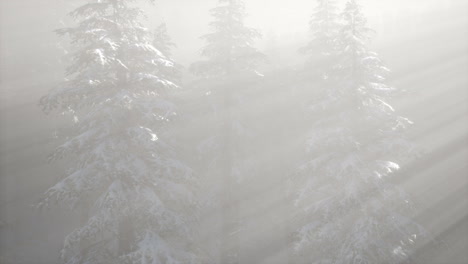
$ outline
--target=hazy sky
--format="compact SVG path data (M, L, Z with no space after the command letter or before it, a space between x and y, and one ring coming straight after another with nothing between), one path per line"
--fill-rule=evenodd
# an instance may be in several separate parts
M259 42L260 48L271 35L278 37L285 43L293 41L300 41L307 36L309 18L317 1L313 0L245 0L248 13L247 23L251 26L260 29L264 36L264 40ZM167 22L169 30L179 47L175 53L179 60L183 60L195 52L194 47L203 45L198 36L207 33L210 18L208 10L216 6L217 0L178 0L166 1L158 0L156 6L147 6L151 23L157 23L161 17ZM397 18L407 19L416 14L446 7L452 4L460 3L465 0L446 0L442 1L432 0L360 0L367 16L371 27L379 31L387 24L393 24ZM190 48L183 48L185 43L191 43ZM346 1L342 0L339 3L341 8Z
M57 53L50 45L55 45L59 40L52 31L65 25L60 21L67 21L67 13L83 0L0 0L0 37L2 41L0 47L0 57L3 61L3 68L7 70L12 67L6 65L18 62L18 58L38 57L38 54ZM200 36L208 32L208 25L210 21L209 10L216 6L218 0L156 0L156 5L145 5L145 10L148 16L148 26L154 27L163 20L167 22L169 32L178 47L174 51L175 59L186 66L195 59L204 43L200 40ZM274 37L281 46L297 50L298 46L307 41L308 22L316 2L315 0L245 0L249 16L247 20L248 25L259 29L263 35L263 39L257 42L258 49L264 50ZM394 27L396 23L400 23L399 28L406 28L400 25L413 20L418 13L429 13L435 10L462 3L467 4L467 0L360 0L369 21L369 25L377 31L376 41L386 33L384 29L389 26ZM30 49L30 44L38 39L43 40L35 46L35 50ZM340 6L344 4L345 0L339 0Z
M444 234L443 242L451 247L453 251L436 250L433 255L441 259L454 256L467 260L467 228L459 229L455 224L466 223L466 201L466 143L467 128L466 115L467 104L468 28L468 0L358 0L363 7L371 27L377 31L371 48L379 52L384 63L392 70L390 82L400 89L407 90L409 95L397 102L396 108L415 122L413 134L422 150L432 154L422 159L411 178L405 179L404 187L417 196L429 210L424 209L423 223L437 234ZM87 0L0 0L0 172L9 184L1 184L0 198L8 201L8 207L2 202L0 216L10 207L10 219L19 219L10 237L0 239L0 246L10 245L18 255L22 254L33 263L54 263L48 260L56 257L67 227L61 225L61 219L32 212L30 206L53 182L64 168L46 163L46 155L52 151L51 141L61 119L43 114L38 106L39 98L58 85L64 77L63 70L68 63L60 63L64 53L60 45L66 45L68 39L56 37L54 29L75 24L66 16L72 9ZM307 42L308 22L317 0L245 0L249 14L247 24L260 30L264 36L256 45L263 52L275 53L275 49L269 49L274 37L281 48L284 61L296 61L298 66L303 60L296 50ZM209 32L208 24L212 19L209 15L209 9L215 7L218 0L156 0L156 5L144 5L148 18L147 25L153 28L163 20L167 23L169 32L177 46L173 53L177 62L186 66L195 61L198 53L204 44L199 37ZM271 104L271 108L277 110L266 92L264 98L257 99L260 109L270 109L262 104ZM287 70L293 68L278 63ZM341 8L346 0L339 0Z

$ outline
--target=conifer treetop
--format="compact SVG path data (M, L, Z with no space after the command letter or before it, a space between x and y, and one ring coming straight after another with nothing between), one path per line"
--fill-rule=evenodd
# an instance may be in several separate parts
M336 38L337 31L339 27L339 20L338 9L335 0L317 0L318 4L314 11L312 15L309 23L310 33L312 38L308 45L300 50L302 52L309 53L311 52L320 53L323 55L330 55L332 51L336 44L334 42Z
M421 238L428 235L423 228L407 216L411 209L409 199L405 192L390 182L389 178L406 162L417 154L414 145L405 135L407 129L412 123L409 119L399 116L396 111L387 101L394 89L385 83L385 75L388 71L374 52L370 51L367 45L371 30L367 28L366 20L355 0L349 0L342 14L342 24L337 36L336 59L331 69L326 69L331 80L330 85L322 89L322 95L309 107L315 118L311 121L311 128L306 142L307 150L305 161L299 168L295 180L299 182L300 186L296 202L304 221L298 231L296 250L304 254L304 258L313 263L329 264L348 263L358 264L379 263L411 263L412 254Z
M223 76L245 72L255 72L257 65L266 58L253 46L254 40L262 36L257 30L245 26L244 21L246 14L244 2L240 0L219 0L219 5L209 11L215 20L209 24L213 31L201 37L208 43L201 51L201 55L207 59L199 62L192 65L192 70L195 74L207 77Z
M176 47L176 45L171 39L168 33L167 29L167 25L164 21L155 29L154 34L154 39L153 44L155 48L162 52L165 56L170 57L172 56L171 51L172 48Z
M189 187L195 182L190 168L178 159L175 149L169 143L168 126L177 109L170 99L171 90L177 86L164 76L175 64L151 44L153 39L150 31L137 20L144 13L129 0L89 0L69 14L78 21L76 26L57 30L58 34L69 36L72 46L72 61L67 70L67 78L62 85L52 91L41 99L41 104L46 112L55 111L71 114L74 124L62 143L51 155L51 161L70 156L70 165L67 171L46 193L41 205L49 206L55 203L74 209L89 203L89 217L85 223L66 236L61 256L62 262L69 264L94 263L128 263L132 264L155 263L196 263L196 256L188 245L192 237L192 216L186 213L196 204ZM128 243L128 247L121 250L120 245ZM89 245L83 249L82 244Z

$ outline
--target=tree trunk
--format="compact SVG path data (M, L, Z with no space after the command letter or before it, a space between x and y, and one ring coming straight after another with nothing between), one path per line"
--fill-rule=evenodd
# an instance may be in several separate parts
M133 228L130 217L125 217L125 218L119 221L118 232L118 257L122 256L129 253L131 250L131 244L133 240L134 237Z
M223 191L224 195L223 200L223 221L221 259L221 264L235 264L239 263L239 202L237 198L237 182L232 173L233 169L233 161L234 157L233 148L235 140L234 139L232 121L233 123L232 112L232 91L233 85L230 83L226 83L224 87L225 90L223 96L224 109L222 134L224 149L223 147L222 176L224 178L223 185Z
M85 226L86 226L89 218L89 209L90 211L89 201L87 198L83 198L81 205L80 204L79 221L80 227ZM84 256L84 255L88 249L89 243L90 242L85 239L86 240L82 240L84 239L80 240L79 249L81 255Z

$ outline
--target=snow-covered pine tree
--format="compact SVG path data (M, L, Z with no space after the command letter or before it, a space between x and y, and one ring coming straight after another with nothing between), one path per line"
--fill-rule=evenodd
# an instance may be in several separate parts
M211 200L221 201L220 205L212 205L221 208L223 221L222 234L217 237L221 239L220 259L218 263L239 263L239 231L241 227L240 220L239 197L240 193L239 182L252 172L252 162L249 158L245 148L252 134L246 124L245 105L248 104L247 94L252 84L260 75L257 71L257 67L266 58L253 45L254 41L261 36L256 30L245 26L246 9L242 0L219 0L218 6L212 9L211 13L214 19L210 24L213 31L201 37L208 43L201 51L204 60L195 63L190 67L193 73L203 78L199 83L203 90L207 101L204 106L211 108L204 110L207 123L200 148L206 166L202 169L207 177L217 178L209 182L220 182L221 189L210 188L213 192Z
M167 26L165 22L162 22L154 31L153 39L152 43L154 47L164 55L168 59L172 60L172 49L176 47L176 44L172 42L171 38L167 30ZM166 67L160 70L160 75L166 79L174 83L179 85L182 80L182 76L181 65L175 64L170 67Z
M328 77L326 75L332 66L336 52L336 39L339 27L339 19L338 8L334 0L317 0L317 5L312 15L309 23L311 39L307 45L299 50L301 52L309 56L306 70L309 75L323 79Z
M307 161L301 166L295 181L300 185L296 203L302 223L298 230L297 251L302 263L350 263L354 264L387 263L404 263L411 262L412 251L425 230L405 216L410 211L409 201L404 192L390 182L391 174L400 168L399 164L404 162L415 154L413 146L405 137L405 130L412 122L398 115L388 101L395 89L386 85L384 77L388 70L384 67L376 54L367 48L370 33L360 7L355 0L349 0L342 14L343 24L339 32L338 43L338 60L330 74L330 78L334 79L334 85L325 87L322 92L322 97L310 106L311 110L321 114L321 118L309 121L313 124L307 141L308 151Z
M154 37L153 44L155 48L162 52L165 56L170 57L172 56L171 49L177 46L176 45L176 44L172 42L172 41L167 31L167 27L166 22L162 23L155 29L154 33Z
M86 223L67 235L61 254L62 262L68 264L97 263L198 263L191 244L192 232L191 208L194 202L189 185L194 183L191 170L178 159L173 147L167 143L171 135L167 133L169 125L175 114L175 105L170 101L171 91L178 86L165 78L163 72L173 67L174 63L153 46L151 33L137 20L143 11L133 5L133 0L88 0L69 14L78 21L77 26L58 30L59 35L68 35L73 46L72 63L67 70L67 80L40 100L45 112L56 111L71 115L74 122L72 131L51 156L52 161L69 156L72 166L58 182L47 191L41 205L48 206L55 202L73 209L85 202L89 203L89 217Z
M256 73L258 65L265 60L265 56L253 46L254 41L262 36L257 30L247 27L244 22L246 15L245 6L243 0L219 0L219 5L211 10L214 21L209 24L214 31L201 37L208 43L202 50L201 55L207 59L196 63L192 64L192 71L197 75L209 78L219 78L225 76L231 77L236 74L249 73Z
M334 85L334 80L328 75L332 74L332 69L337 59L337 36L340 25L339 11L335 0L316 0L317 4L313 11L309 24L310 41L306 45L298 51L306 56L305 61L305 67L299 73L300 80L302 80L296 88L295 95L296 96L295 103L303 106L299 115L306 113L311 115L307 108L316 98L320 96L321 90L325 90ZM301 130L308 128L308 124L300 120L298 126ZM321 118L319 112L315 118Z

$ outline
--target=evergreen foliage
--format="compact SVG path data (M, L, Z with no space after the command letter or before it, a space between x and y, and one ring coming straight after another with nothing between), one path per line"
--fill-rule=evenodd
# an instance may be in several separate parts
M404 263L411 262L411 255L424 230L409 218L404 216L410 210L410 203L404 192L390 182L391 174L399 169L401 164L416 154L413 145L405 138L405 131L412 122L406 118L399 116L388 102L395 89L385 84L385 74L389 71L382 64L376 53L370 51L367 46L371 31L367 27L360 7L355 0L349 0L341 16L342 24L333 43L337 43L336 59L331 69L325 69L328 75L327 84L321 87L321 97L309 105L309 110L314 119L310 121L311 127L307 142L308 153L307 159L299 168L295 181L301 185L296 201L302 221L302 227L298 230L296 248L304 263Z
M143 11L134 6L131 0L89 0L69 14L78 21L76 26L57 30L58 34L68 36L73 44L72 63L67 70L67 80L40 100L45 112L56 111L71 115L74 121L73 130L51 156L51 160L56 160L69 156L72 165L66 174L48 190L41 204L47 206L55 202L73 209L86 202L90 204L87 222L73 231L66 237L61 255L62 261L67 264L90 263L96 264L101 263L198 263L191 244L195 201L190 186L195 183L191 169L178 159L175 148L169 144L171 137L168 130L176 112L176 107L171 101L171 92L179 87L168 78L166 73L172 71L174 64L167 56L153 46L151 33L137 20Z

